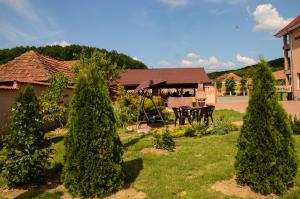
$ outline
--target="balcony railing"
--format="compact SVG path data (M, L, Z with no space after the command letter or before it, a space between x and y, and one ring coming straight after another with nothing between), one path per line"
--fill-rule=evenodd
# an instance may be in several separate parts
M291 86L289 85L287 86L276 86L276 91L279 92L287 93L291 92Z
M283 46L283 50L290 50L290 44L284 44Z

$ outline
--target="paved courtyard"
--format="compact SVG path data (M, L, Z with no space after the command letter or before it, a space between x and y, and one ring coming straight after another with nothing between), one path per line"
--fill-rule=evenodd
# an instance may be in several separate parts
M246 109L248 105L248 100L249 100L248 96L226 96L224 97L218 97L217 100L216 109L230 109L238 111L243 113L246 112ZM283 101L281 102L288 114L295 115L300 118L300 101Z

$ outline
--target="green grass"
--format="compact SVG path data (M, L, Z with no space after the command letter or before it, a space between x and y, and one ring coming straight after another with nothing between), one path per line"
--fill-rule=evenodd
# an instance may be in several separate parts
M176 145L176 151L167 155L141 153L141 150L148 147L152 147L153 143L153 136L135 132L127 133L121 132L121 138L125 148L124 159L124 165L126 177L126 185L135 189L146 193L148 198L180 198L179 193L186 192L185 198L192 198L211 199L222 198L226 199L235 198L224 195L211 189L211 186L217 181L230 179L235 175L234 164L234 159L236 152L236 143L239 132L233 132L229 134L221 136L213 135L200 138L190 138L184 137L175 139ZM53 167L58 164L63 164L63 158L64 150L63 139L55 137L53 146L56 150L52 164ZM295 180L295 188L280 198L286 199L295 199L300 198L300 171ZM61 192L50 193L46 191L36 195L35 198L60 198ZM300 157L300 136L295 136L295 138L298 156Z
M236 141L238 136L238 132L234 132L227 135L221 136L209 136L201 138L180 138L176 139L177 152L170 154L166 156L154 154L144 154L139 151L146 147L151 147L153 141L151 137L147 137L143 138L134 144L129 146L124 155L125 163L132 162L136 162L130 167L126 167L127 174L135 176L130 178L132 182L131 186L137 190L145 192L149 198L181 198L177 195L181 192L186 192L185 198L233 198L212 190L209 188L217 181L231 179L234 175L234 159L236 152ZM300 189L298 188L285 194L282 198L300 198ZM300 136L295 136L297 149L300 158ZM296 186L300 187L300 172L296 178ZM141 168L140 172L132 174L131 171L134 168Z
M220 116L224 116L228 117L229 120L233 122L236 121L242 121L243 119L244 114L230 109L223 109L219 110L215 110L213 114L213 118L216 119L220 117Z
M40 194L32 199L60 199L62 194L61 192L57 192L49 193L51 192L47 192Z

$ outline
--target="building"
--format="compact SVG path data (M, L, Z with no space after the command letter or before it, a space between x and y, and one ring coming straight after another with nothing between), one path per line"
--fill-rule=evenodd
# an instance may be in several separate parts
M286 90L289 94L288 95L290 100L300 100L300 15L297 17L281 30L277 33L274 35L279 38L282 37L283 39L284 61L284 70L286 81Z
M45 56L33 51L29 51L12 60L5 64L0 65L0 130L1 131L7 130L10 114L10 109L13 104L18 93L24 89L28 84L32 85L37 95L41 94L47 90L49 86L48 80L51 75L57 73L62 73L67 77L70 84L71 85L72 81L72 76L71 65L75 62L71 61L59 61L49 57ZM64 94L64 99L69 101L72 91L72 86L67 86L69 87Z
M120 78L115 81L112 86L120 85L124 86L126 90L133 90L142 83L148 80L152 80L156 79L165 81L165 83L159 86L158 90L153 88L152 92L155 94L160 94L162 90L166 89L175 91L179 96L173 96L168 98L168 107L186 105L192 105L192 97L199 96L202 92L208 103L215 103L215 89L211 81L207 75L203 68L159 68L155 69L133 69L127 70L122 74Z
M215 79L216 83L221 85L220 86L218 89L218 95L224 96L226 93L226 88L225 83L227 79L232 78L234 79L236 84L235 93L238 94L242 93L241 88L241 82L242 78L239 76L233 73L229 73L222 75Z

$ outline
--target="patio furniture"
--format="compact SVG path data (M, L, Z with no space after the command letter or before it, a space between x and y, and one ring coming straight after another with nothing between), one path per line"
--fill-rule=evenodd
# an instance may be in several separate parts
M209 125L209 119L210 117L212 123L213 121L213 112L215 108L215 106L209 105L211 106L206 106L202 108L200 114L199 118L199 122L201 122L202 118L203 116L204 118L204 122L205 120L206 125Z
M175 126L176 128L177 120L179 120L179 123L180 125L181 113L179 109L180 108L177 108L173 107L172 109L174 113L175 117Z
M167 82L162 80L156 79L152 79L154 80L148 80L140 84L135 90L139 91L140 95L141 93L141 97L140 104L141 104L136 123L138 128L141 123L146 123L161 122L164 124L165 122L162 116L153 99L152 92L151 94L148 90L153 88L157 88L158 86L166 83ZM155 108L154 113L147 113L145 109L145 100L146 98L150 99L150 100Z
M189 106L181 106L180 108L179 106L180 113L181 111L181 116L179 121L180 123L178 124L182 125L186 125L185 124L186 117L191 125L192 121L192 114L191 107Z

